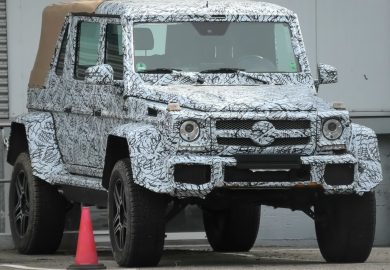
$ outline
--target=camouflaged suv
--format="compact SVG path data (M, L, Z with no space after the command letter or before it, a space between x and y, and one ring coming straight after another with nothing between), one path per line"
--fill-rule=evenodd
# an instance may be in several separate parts
M249 0L229 1L202 1L84 0L48 6L44 11L41 41L28 88L28 113L20 116L12 123L8 161L14 168L10 193L10 216L13 239L20 253L54 252L62 239L65 212L73 202L108 207L109 229L114 257L120 266L149 266L158 264L164 245L165 223L189 204L197 204L203 211L204 225L208 240L215 251L249 251L254 244L258 233L261 204L303 211L314 220L320 250L327 262L364 262L370 254L375 232L375 196L373 191L382 179L376 136L371 129L352 123L343 103L328 104L317 96L318 85L337 82L337 71L329 65L318 65L318 80L314 80L309 65L297 16L283 7Z

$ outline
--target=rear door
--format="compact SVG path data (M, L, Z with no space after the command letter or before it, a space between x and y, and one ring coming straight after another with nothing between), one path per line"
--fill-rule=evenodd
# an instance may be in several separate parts
M103 62L102 46L101 39L103 28L102 23L92 17L75 17L70 18L70 23L67 48L65 55L65 67L62 73L61 78L64 89L64 111L53 114L55 120L58 142L62 155L64 163L68 166L69 171L74 173L87 174L83 167L91 167L95 164L97 159L94 142L95 133L99 130L95 128L94 121L94 111L93 86L85 83L85 72L87 68ZM60 62L56 66L60 66Z

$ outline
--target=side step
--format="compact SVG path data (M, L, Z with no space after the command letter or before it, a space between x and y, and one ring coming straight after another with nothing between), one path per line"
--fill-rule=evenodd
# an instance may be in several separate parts
M50 177L49 182L58 187L58 189L69 201L81 203L85 205L94 205L100 207L106 207L108 194L106 189L101 185L101 178L89 177L66 173L66 174Z
M86 206L96 206L102 208L106 208L107 206L107 199L108 195L107 191L100 190L96 190L89 188L81 187L66 185L60 185L59 189L65 197L67 199L70 201L75 202L81 203Z

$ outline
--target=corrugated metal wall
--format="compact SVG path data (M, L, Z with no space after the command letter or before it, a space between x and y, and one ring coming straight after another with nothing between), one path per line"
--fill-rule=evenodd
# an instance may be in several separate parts
M6 0L0 0L0 119L9 119L8 84L8 63L7 42L7 27L6 4Z

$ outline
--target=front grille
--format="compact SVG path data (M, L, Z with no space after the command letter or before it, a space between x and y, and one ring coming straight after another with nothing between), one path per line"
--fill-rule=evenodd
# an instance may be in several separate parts
M250 138L217 138L217 143L221 145L234 146L246 146L250 147L257 146Z
M260 121L258 120L219 120L217 121L216 122L216 126L217 130L232 130L247 129L251 129L254 124ZM280 130L287 129L309 129L310 127L310 120L271 120L267 122L270 122L276 129Z
M235 118L231 119L218 118L213 120L212 124L215 128L213 134L213 147L216 152L222 155L230 155L251 152L249 153L274 154L279 153L282 149L284 154L298 154L303 155L312 153L315 148L316 124L315 116L310 114L306 115L299 113L281 118L284 114L276 113L268 113L266 114L259 114L252 118L242 119Z
M249 138L228 138L218 137L216 142L220 145L233 146L237 146L258 147L259 145L257 144ZM304 138L279 138L275 139L275 141L269 145L268 146L281 146L300 145L305 145L309 143L311 138L307 137L302 137Z

